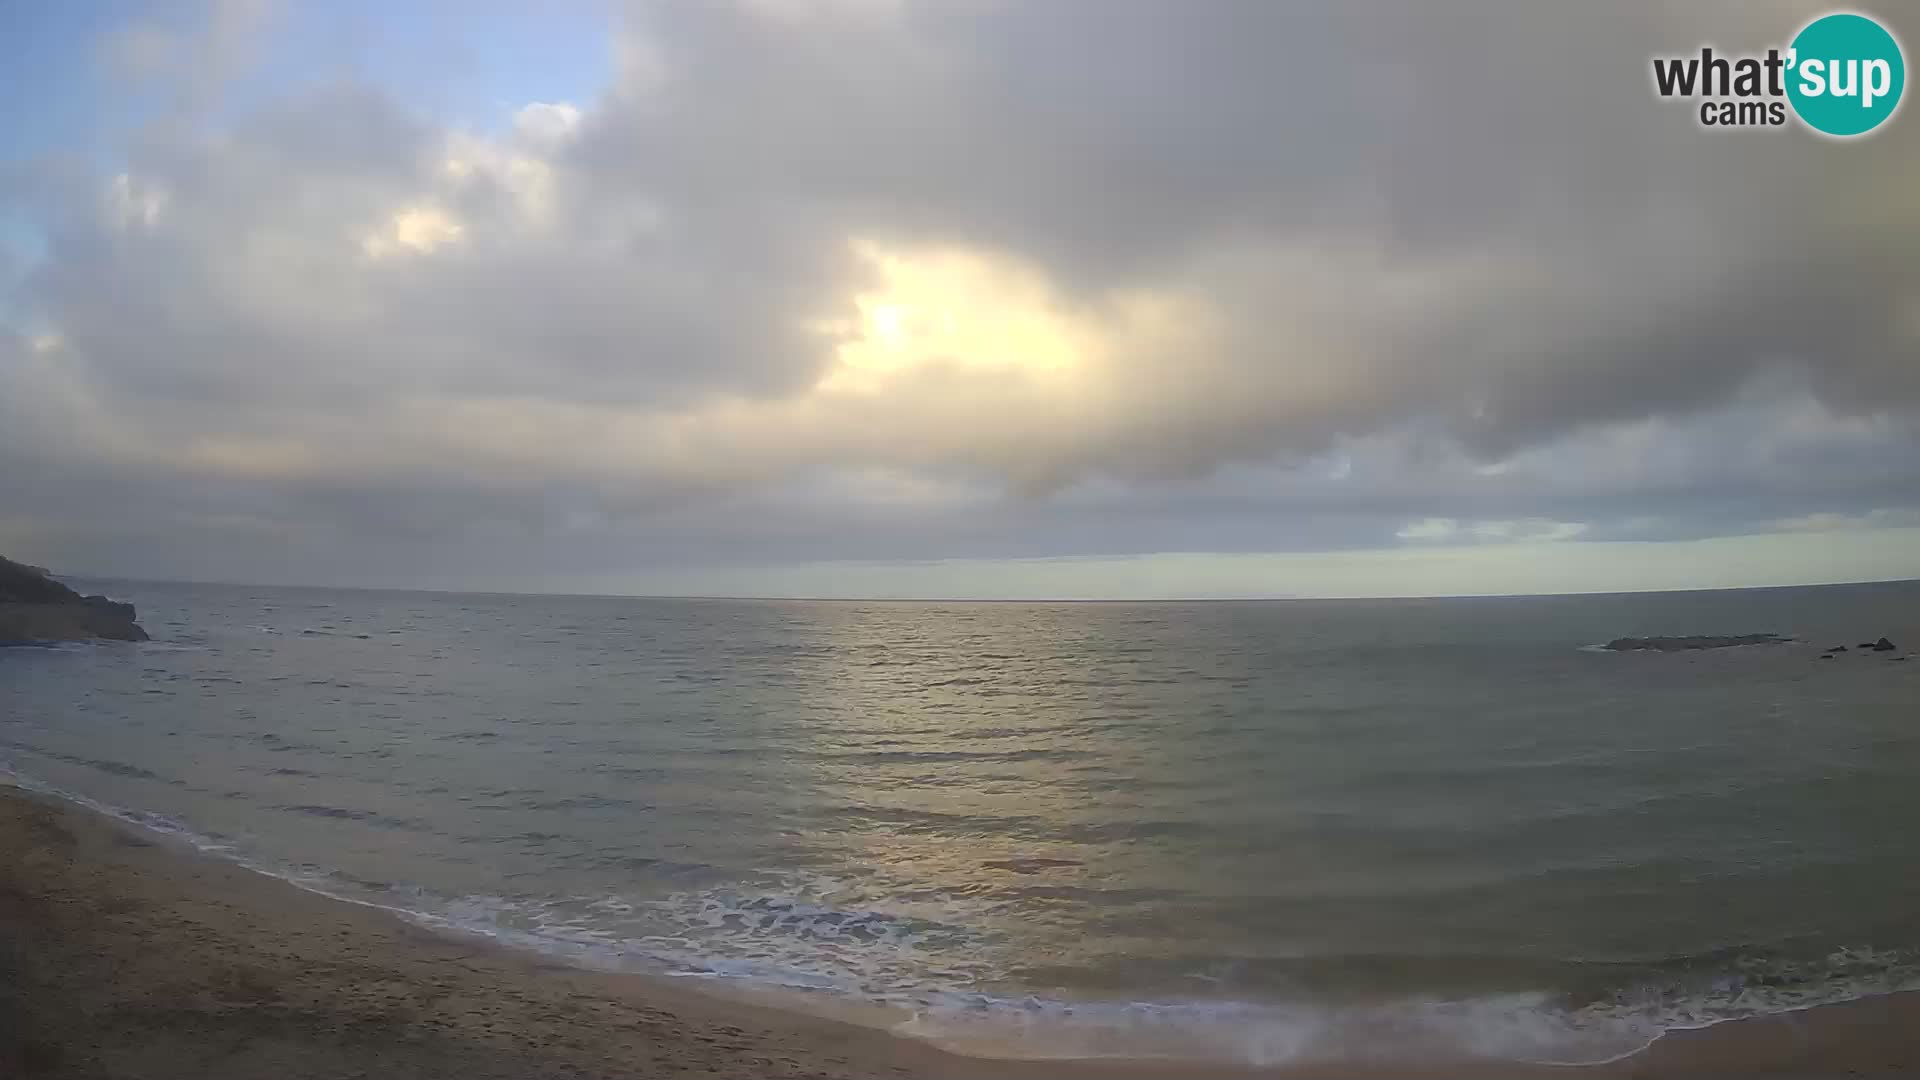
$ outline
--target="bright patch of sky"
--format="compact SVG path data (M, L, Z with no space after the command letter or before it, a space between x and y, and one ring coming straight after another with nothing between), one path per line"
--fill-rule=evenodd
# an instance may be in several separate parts
M530 102L585 102L608 85L613 69L613 9L604 0L566 0L536 5L483 4L485 18L474 18L476 5L445 0L398 3L352 0L294 4L263 0L238 0L209 6L106 0L67 3L6 0L0 3L0 113L0 326L24 327L25 314L8 303L12 285L44 256L46 224L9 197L9 175L38 162L74 157L101 173L118 169L120 148L144 126L164 117L172 104L165 94L142 92L170 65L208 62L190 42L230 22L232 70L221 74L216 100L202 103L212 125L243 117L262 104L314 84L353 82L379 87L434 124L492 135L511 127L515 112Z
M297 5L285 12L286 26L256 82L239 86L239 95L283 89L285 82L351 78L378 86L433 121L454 128L494 133L508 128L516 110L530 102L587 102L608 85L613 70L613 13L608 3L580 0L535 4L463 3L447 0L401 3L347 0L337 3Z

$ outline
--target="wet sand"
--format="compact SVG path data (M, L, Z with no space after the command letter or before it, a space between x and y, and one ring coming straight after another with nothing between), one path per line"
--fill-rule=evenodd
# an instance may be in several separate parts
M1422 1070L1301 1067L1280 1070L1212 1069L1153 1062L1007 1062L957 1056L875 1029L709 996L678 980L582 971L479 940L438 935L387 912L325 898L66 803L0 785L0 1077L242 1079L404 1078L692 1077L925 1078L929 1080L1269 1077L1383 1080L1387 1077L1542 1078L1788 1077L1803 1080L1920 1075L1920 995L1899 995L1671 1036L1639 1056L1613 1065L1579 1069L1459 1064Z

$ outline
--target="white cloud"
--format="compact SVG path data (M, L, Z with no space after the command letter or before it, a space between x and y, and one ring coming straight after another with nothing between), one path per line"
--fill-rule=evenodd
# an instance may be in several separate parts
M1395 534L1400 540L1421 543L1437 543L1463 541L1549 543L1574 539L1589 531L1586 523L1557 521L1539 518L1517 519L1494 519L1465 521L1449 518L1426 518L1408 523Z
M377 258L406 253L427 254L442 246L458 241L464 232L464 226L442 209L429 205L407 207L393 214L386 226L365 236L361 243L362 250L370 257Z
M1770 531L1825 533L1847 531L1920 528L1920 508L1878 508L1866 512L1853 514L1822 512L1774 520L1764 524Z
M520 136L548 146L562 141L578 132L582 119L581 110L575 105L563 102L557 103L534 102L521 107L514 115L513 130Z
M1444 541L1453 539L1460 535L1461 531L1459 521L1449 518L1427 518L1408 523L1395 534L1402 540L1423 542L1428 541Z
M123 229L138 225L149 229L157 224L166 205L166 194L163 188L138 181L126 173L115 176L108 189L106 217L115 227Z
M1536 519L1480 521L1474 524L1471 531L1476 538L1484 540L1538 542L1556 542L1575 538L1587 531L1588 526L1583 523Z

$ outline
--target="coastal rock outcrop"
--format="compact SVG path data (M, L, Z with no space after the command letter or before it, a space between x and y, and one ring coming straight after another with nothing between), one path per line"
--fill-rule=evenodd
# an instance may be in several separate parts
M1615 651L1681 651L1726 648L1740 646L1789 643L1793 638L1771 633L1722 636L1709 635L1670 637L1631 637L1614 639L1605 645L1605 649Z
M99 596L82 596L40 569L0 557L0 645L101 639L144 642L149 637L136 622L135 606Z
M1855 647L1857 651L1884 653L1898 651L1898 646L1883 636L1874 641L1860 643ZM1823 656L1830 658L1838 654L1846 653L1850 650L1844 645L1837 645L1825 650Z

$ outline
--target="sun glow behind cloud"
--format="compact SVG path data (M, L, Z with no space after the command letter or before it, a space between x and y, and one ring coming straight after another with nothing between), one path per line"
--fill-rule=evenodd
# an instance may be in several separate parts
M873 284L850 299L857 317L846 322L824 322L820 328L844 339L835 352L835 363L818 385L824 393L882 394L903 376L928 367L943 367L955 373L1000 375L1032 387L1057 386L1074 378L1104 348L1101 328L1065 309L1040 273L1012 259L956 249L913 250L890 248L871 241L854 241L852 250L870 268Z
M464 226L442 209L429 205L407 207L395 213L384 227L365 236L361 242L361 249L368 257L377 259L404 253L427 254L442 246L458 241L465 231Z

